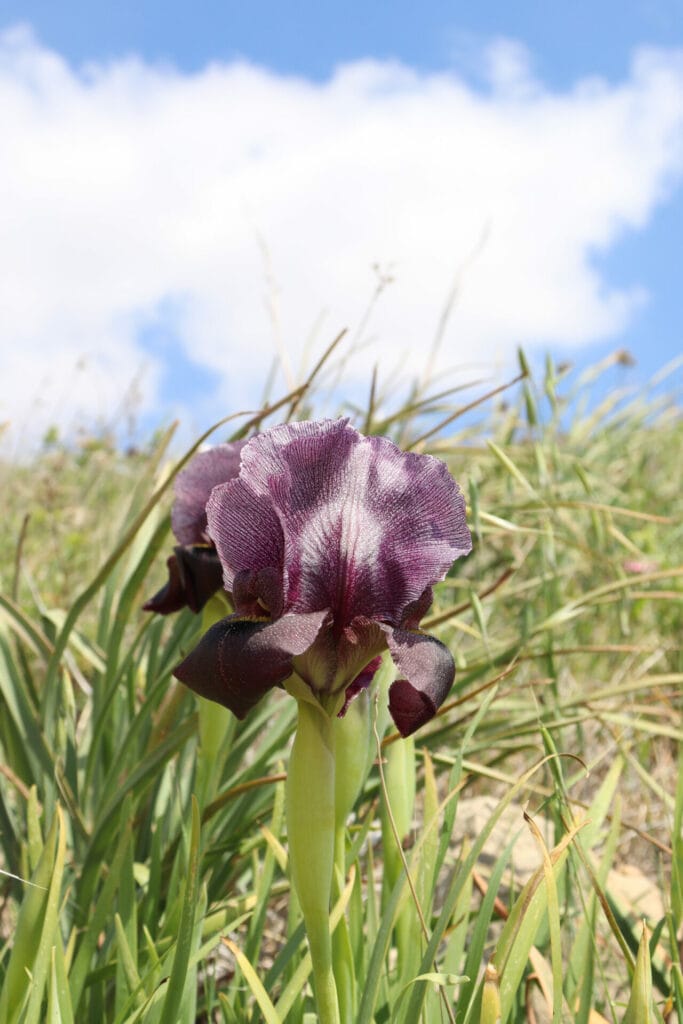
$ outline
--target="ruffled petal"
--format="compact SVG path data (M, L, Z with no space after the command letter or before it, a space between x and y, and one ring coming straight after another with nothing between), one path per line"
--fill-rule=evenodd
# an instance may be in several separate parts
M331 608L335 637L339 637L354 618L363 616L399 627L404 609L421 598L427 587L444 577L455 558L471 551L471 538L466 524L464 498L444 463L430 456L401 452L388 438L363 437L344 420L280 425L254 438L244 447L239 480L214 491L208 507L209 529L226 569L225 584L229 590L236 571L282 566L284 608L300 612Z
M210 597L222 588L222 568L217 554L213 548L197 546L185 548L178 545L167 561L169 577L165 586L143 605L143 610L166 615L188 606L194 613L200 612Z
M274 599L273 593L254 593L253 584L259 571L269 570L269 574L260 576L261 581L268 579L270 585L277 576L280 594L276 602L283 608L284 574L283 570L285 541L282 527L269 496L258 495L240 478L215 488L207 504L208 530L224 568L224 582L226 590L232 592L236 577L240 574L251 574L252 583L244 606L236 605L238 612L249 615L251 602L259 596L269 608Z
M429 609L433 601L433 590L431 586L427 586L419 598L409 603L402 611L399 623L400 628L408 630L413 630L418 629L421 620Z
M209 539L207 531L206 505L212 490L215 486L237 477L240 466L240 454L247 441L240 441L220 445L194 456L183 470L178 474L174 483L175 499L171 515L171 520L173 532L180 543L188 546L207 543Z
M282 682L292 673L292 657L303 653L313 642L327 617L326 611L303 615L291 614L274 621L258 621L231 616L218 622L205 633L197 646L172 673L193 691L230 709L241 720L270 689Z
M426 634L396 629L387 632L387 641L391 655L400 676L391 686L389 692L389 709L396 726L403 737L409 736L432 718L445 699L452 685L455 674L454 660L448 648L436 638Z

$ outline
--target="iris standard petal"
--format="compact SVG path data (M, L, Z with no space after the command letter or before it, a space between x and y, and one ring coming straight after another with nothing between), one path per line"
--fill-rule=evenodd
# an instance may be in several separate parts
M436 638L426 634L395 629L387 631L387 641L391 656L398 670L399 678L391 686L389 692L389 710L400 733L405 737L410 735L432 718L445 699L452 685L455 674L455 665L450 651Z
M416 600L411 602L402 610L399 623L399 626L404 629L411 630L417 629L421 620L430 608L433 601L433 591L431 586L428 586Z
M241 574L250 574L250 583L256 583L256 574L264 570L270 570L260 578L268 581L270 588L276 576L281 593L277 599L281 609L285 605L282 591L285 541L282 526L269 498L254 493L253 489L242 479L236 479L215 488L207 504L208 530L223 566L225 588L232 592L235 579ZM250 585L247 603L260 596L269 609L273 594L258 594ZM248 615L250 608L237 606L237 610ZM242 575L243 582L248 578Z
M433 457L402 452L387 438L363 437L344 420L281 425L254 438L243 448L240 479L213 493L208 509L209 531L226 569L226 588L237 571L275 565L274 557L281 556L284 609L303 612L326 608L332 609L334 635L339 638L352 619L361 616L399 626L404 608L420 599L426 588L444 577L454 559L472 549L462 494L444 464ZM260 538L264 538L267 551L258 550Z
M260 621L231 616L218 622L205 633L197 646L173 672L179 680L200 695L228 707L240 720L273 687L284 681L292 673L292 657L303 653L313 642L327 618L327 613L322 611L309 614L288 614L275 621Z
M181 544L189 546L208 543L206 505L212 490L215 486L236 477L239 473L241 452L247 441L239 441L220 445L209 450L196 454L182 471L178 474L174 483L175 499L171 515L172 530Z

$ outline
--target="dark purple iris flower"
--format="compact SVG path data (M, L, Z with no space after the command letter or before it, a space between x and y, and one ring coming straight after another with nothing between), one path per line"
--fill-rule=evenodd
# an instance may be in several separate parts
M385 437L363 437L344 420L296 423L275 427L250 440L242 451L239 477L214 488L207 506L208 531L222 564L224 587L232 593L236 613L215 624L173 674L201 695L225 705L242 719L267 691L296 673L331 714L342 713L351 697L370 682L380 654L388 648L400 676L390 688L389 707L400 734L408 736L434 715L452 686L455 669L452 655L438 639L419 631L419 623L432 602L432 585L444 578L454 560L472 550L463 496L444 464L433 457L403 452Z
M239 471L241 450L247 442L241 441L221 445L196 455L178 475L174 483L175 499L171 514L171 525L179 544L167 561L169 577L166 585L143 606L144 610L166 614L177 611L186 606L196 613L202 609L211 596L223 587L223 570L207 528L206 506L213 487L236 477Z

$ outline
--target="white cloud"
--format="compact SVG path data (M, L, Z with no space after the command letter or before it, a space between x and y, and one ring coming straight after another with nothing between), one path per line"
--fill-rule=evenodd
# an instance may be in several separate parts
M425 75L398 64L366 61L342 67L323 85L242 64L211 64L194 76L130 59L75 70L21 27L0 35L0 420L10 419L23 438L39 436L47 423L114 415L127 384L140 373L143 409L157 408L164 358L145 350L140 334L165 303L178 310L176 333L189 359L214 371L225 411L257 402L276 344L267 299L275 297L280 335L296 367L323 313L316 337L319 350L341 326L359 323L375 283L373 263L390 270L395 280L376 306L371 323L372 353L357 365L365 377L369 360L419 373L454 276L464 267L456 310L444 339L443 365L504 360L516 344L580 344L619 333L644 297L640 289L611 289L592 263L628 230L642 228L683 171L683 54L643 50L635 56L629 79L615 87L596 80L579 82L571 92L554 94L533 78L523 47L501 39L492 44L482 62L491 88L477 92L454 73Z

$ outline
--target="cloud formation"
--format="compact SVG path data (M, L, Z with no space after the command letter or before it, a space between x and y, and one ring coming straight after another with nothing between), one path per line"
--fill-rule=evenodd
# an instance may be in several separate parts
M595 256L608 251L627 231L645 227L654 210L678 185L683 166L683 53L648 49L635 54L629 79L617 85L585 79L567 93L553 93L533 77L521 46L498 40L482 56L487 88L475 89L456 73L420 74L400 64L366 60L342 67L322 85L242 63L212 64L192 75L132 58L75 69L39 43L26 27L0 34L0 420L11 420L14 437L39 437L47 424L115 416L133 379L144 411L163 410L164 401L188 406L202 423L190 378L172 381L171 351L203 370L216 382L204 395L207 416L256 403L279 345L287 351L295 375L302 359L323 348L342 326L360 325L380 273L392 276L361 335L373 343L355 372L366 377L369 361L420 373L446 299L458 279L457 302L441 347L442 366L504 361L516 345L577 345L619 334L645 297L639 287L612 289L596 267Z

